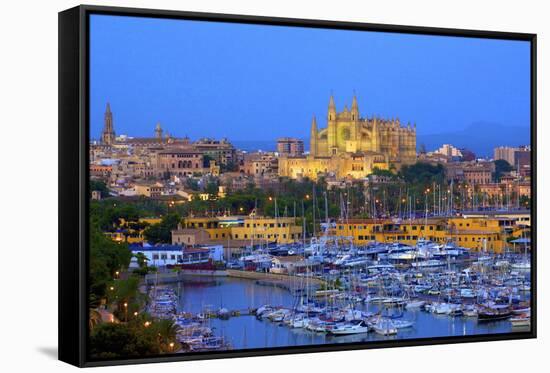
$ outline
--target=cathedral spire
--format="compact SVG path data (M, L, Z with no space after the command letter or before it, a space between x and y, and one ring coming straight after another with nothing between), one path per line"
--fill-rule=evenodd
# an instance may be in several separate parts
M312 119L310 137L310 155L314 157L317 156L317 139L318 135L316 119L315 114Z
M157 139L162 140L162 138L163 130L162 130L160 122L157 122L155 129L155 134Z
M328 120L329 122L335 120L336 118L336 108L333 95L331 94L329 102L328 111Z
M355 121L359 120L359 111L358 107L357 98L354 91L354 93L352 103L351 112L352 116L352 120Z
M112 145L115 140L115 134L113 124L113 118L109 102L107 102L106 106L106 110L104 114L104 127L101 136L101 143L108 145Z
M312 119L311 130L312 134L314 131L317 132L317 126L316 119L315 115L313 115Z
M354 94L352 102L352 110L355 109L359 110L358 109L358 107L357 98L355 94Z

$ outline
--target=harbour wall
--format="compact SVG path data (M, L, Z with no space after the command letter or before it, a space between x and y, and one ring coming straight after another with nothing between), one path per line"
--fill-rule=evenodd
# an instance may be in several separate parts
M284 274L267 273L263 272L245 271L231 269L223 270L184 270L186 269L175 272L171 272L148 274L145 277L144 281L146 285L173 283L181 281L190 276L231 277L258 281L266 281L284 283L289 283L306 282L306 278L301 278ZM307 281L310 285L317 286L324 284L323 280L315 278L309 278Z
M224 277L228 276L227 271L223 270L184 270L186 269L175 272L171 272L151 274L147 274L145 277L145 284L149 285L171 283L178 282L183 280L187 277L192 276L203 276L220 277Z
M226 270L228 276L238 278L253 280L268 280L278 282L293 282L295 283L302 280L299 277L282 274L269 273L261 272L249 271L245 271L230 269ZM319 285L324 284L324 281L316 278L309 278L307 281L312 285ZM302 281L306 282L305 277Z

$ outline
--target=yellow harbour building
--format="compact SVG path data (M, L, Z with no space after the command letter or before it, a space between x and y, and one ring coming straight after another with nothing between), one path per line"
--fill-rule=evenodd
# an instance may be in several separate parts
M445 243L451 241L460 246L476 251L503 252L508 238L515 237L523 230L521 222L514 218L499 218L457 217L455 218L433 218L396 222L389 220L361 219L353 219L337 222L336 226L331 233L336 236L347 237L351 238L356 245L364 245L373 241L389 243L398 242L410 245L415 245L419 239L423 238L437 243Z
M256 243L276 242L282 244L296 242L302 240L302 227L296 223L294 218L287 218L281 217L277 218L256 216L254 217L231 216L227 217L189 217L183 219L182 227L188 229L200 229L206 231L212 240L249 240Z
M416 159L416 125L409 124L402 126L399 119L384 119L376 117L364 118L360 116L357 99L354 95L350 111L346 106L342 112L337 112L333 96L331 96L329 102L326 128L318 129L316 118L312 120L310 136L310 153L306 156L280 156L279 161L279 175L292 178L306 177L316 180L319 174L332 174L338 178L347 177L360 178L369 175L375 167L381 169L399 168L403 165L415 163Z

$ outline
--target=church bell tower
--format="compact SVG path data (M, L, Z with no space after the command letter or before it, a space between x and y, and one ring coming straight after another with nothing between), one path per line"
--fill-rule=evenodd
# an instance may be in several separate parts
M106 110L104 116L104 127L101 136L101 143L107 145L112 145L115 141L115 134L113 124L113 118L109 102L106 105Z

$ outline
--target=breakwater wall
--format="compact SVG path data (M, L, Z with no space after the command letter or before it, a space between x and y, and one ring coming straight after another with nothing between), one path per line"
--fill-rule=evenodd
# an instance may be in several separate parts
M178 282L183 280L187 277L196 276L226 277L228 275L227 271L223 270L184 270L186 269L175 272L171 272L150 274L146 275L144 280L146 285L162 284Z
M300 278L295 276L291 276L283 274L268 273L251 271L245 271L230 269L226 270L228 276L231 277L254 280L277 282L292 283L296 284L302 282L305 284L306 280L305 278ZM320 285L325 284L323 280L315 278L310 278L306 281L311 285Z

